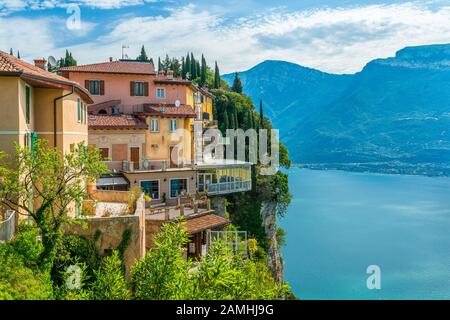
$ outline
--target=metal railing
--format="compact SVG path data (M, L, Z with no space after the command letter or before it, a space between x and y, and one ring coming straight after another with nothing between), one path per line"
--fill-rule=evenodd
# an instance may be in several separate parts
M224 194L236 192L240 192L247 191L251 190L252 184L251 185L251 180L245 180L243 181L222 182L218 183L211 183L207 185L207 191L208 195Z
M13 237L15 233L16 221L15 215L16 217L15 211L9 210L5 212L5 220L0 222L0 242L6 241L10 241Z
M177 165L171 164L166 160L142 160L138 161L105 161L106 166L110 171L117 172L125 171L126 172L152 171L165 171L169 169L178 168L190 168L193 166L191 162L182 162Z
M249 257L248 250L247 231L225 231L209 231L209 244L211 245L217 242L221 242L228 246L234 254L240 255L244 257Z

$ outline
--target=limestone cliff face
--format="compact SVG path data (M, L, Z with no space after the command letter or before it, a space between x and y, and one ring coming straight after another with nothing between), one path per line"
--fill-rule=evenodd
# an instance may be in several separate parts
M284 268L283 261L279 247L277 242L276 233L277 229L276 218L276 202L270 201L264 201L261 205L261 216L263 220L263 225L265 229L265 234L267 241L269 245L268 254L268 263L273 275L274 279L279 283L284 281Z

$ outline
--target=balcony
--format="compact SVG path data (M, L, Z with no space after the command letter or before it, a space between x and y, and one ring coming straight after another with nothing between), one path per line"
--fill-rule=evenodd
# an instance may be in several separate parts
M252 181L250 180L247 180L243 181L222 182L216 183L211 183L206 186L206 191L208 195L214 195L227 194L237 192L241 192L250 191L252 186L251 187Z
M249 191L252 189L251 168L251 164L246 162L231 160L213 160L203 163L198 163L196 167L198 171L197 178L197 192L205 192L209 195L223 195L232 193Z
M177 165L170 162L166 160L149 160L131 161L127 161L104 161L108 169L113 172L138 172L161 171L173 171L181 169L192 169L193 167L191 162L182 162Z

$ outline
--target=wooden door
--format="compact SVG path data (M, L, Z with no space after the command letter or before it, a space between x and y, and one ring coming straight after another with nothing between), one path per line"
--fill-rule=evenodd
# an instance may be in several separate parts
M139 147L131 147L130 150L130 161L133 162L134 168L135 169L139 169L139 158L140 160L139 153Z

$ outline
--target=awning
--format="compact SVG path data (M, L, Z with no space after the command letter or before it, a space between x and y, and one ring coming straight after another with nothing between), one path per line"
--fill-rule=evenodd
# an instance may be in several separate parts
M96 183L97 187L116 186L126 186L128 185L128 181L123 177L102 177L98 179Z
M210 229L221 227L229 224L230 221L223 217L213 214L208 214L201 216L197 217L187 220L184 226L190 234L194 234L205 230Z

